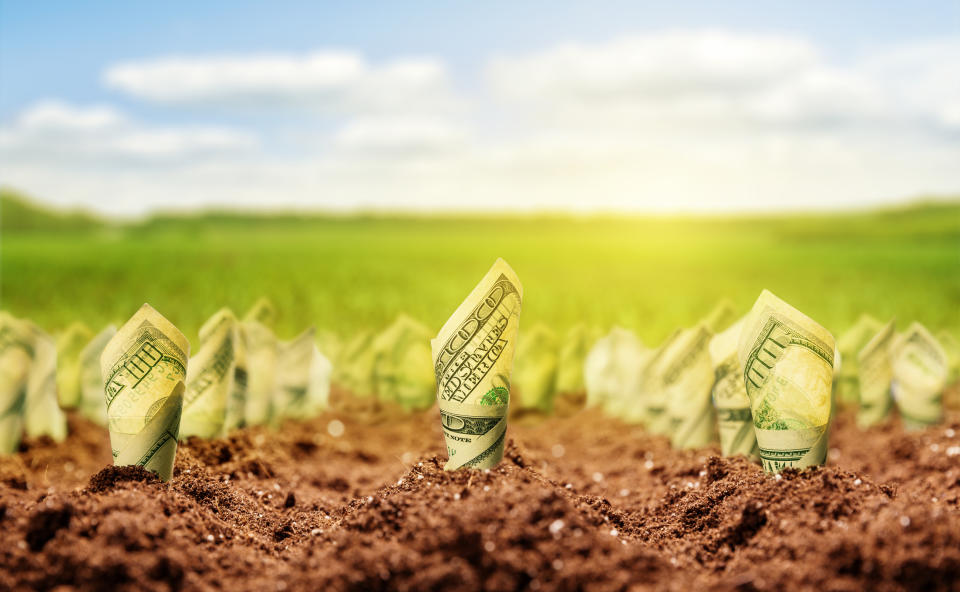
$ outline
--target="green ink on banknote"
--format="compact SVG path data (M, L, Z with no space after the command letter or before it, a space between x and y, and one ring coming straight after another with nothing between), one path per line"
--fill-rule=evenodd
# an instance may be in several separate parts
M509 391L506 387L494 387L490 390L481 398L480 403L482 405L505 405L508 403L509 395Z

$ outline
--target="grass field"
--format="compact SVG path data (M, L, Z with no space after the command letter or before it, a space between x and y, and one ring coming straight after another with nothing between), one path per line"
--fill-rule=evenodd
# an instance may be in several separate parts
M309 324L345 334L358 328L380 328L403 311L437 329L499 255L511 262L525 286L523 325L544 321L562 329L579 321L604 327L616 324L634 328L647 343L656 343L675 327L691 324L725 296L745 313L763 287L772 290L838 334L865 311L883 319L895 315L903 326L914 318L934 329L960 330L960 201L862 213L768 217L528 217L464 218L273 216L206 214L189 217L160 217L127 225L107 224L82 216L46 212L5 193L0 204L0 306L54 331L79 318L94 328L125 319L148 300L194 339L200 324L223 304L241 312L262 294L274 299L280 311L279 335L288 337Z

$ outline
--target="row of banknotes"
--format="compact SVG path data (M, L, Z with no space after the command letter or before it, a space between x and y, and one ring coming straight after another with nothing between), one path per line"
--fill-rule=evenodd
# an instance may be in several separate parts
M768 471L822 463L835 402L859 404L858 422L865 428L887 418L895 402L907 427L926 426L942 420L941 392L958 365L958 344L945 332L936 338L917 322L898 334L893 320L883 324L865 315L837 341L822 326L766 290L749 313L738 320L732 304L724 301L693 327L677 330L657 348L647 348L630 330L616 328L604 335L581 324L560 338L541 324L519 333L522 285L506 261L498 260L433 338L427 327L404 314L380 333L361 331L342 344L333 334L307 330L288 342L275 337L276 307L262 298L239 320L228 308L216 312L199 330L199 347L192 357L184 334L147 304L118 330L111 326L95 335L82 324L73 324L56 341L32 323L0 311L0 454L15 451L22 433L63 438L67 432L63 408L75 408L88 418L109 428L114 457L119 464L142 464L169 478L177 440L186 436L217 437L244 425L277 425L283 418L312 418L328 406L331 379L357 396L394 402L409 410L427 409L437 400L449 456L448 469L492 466L502 458L508 409L550 414L558 394L586 392L587 405L669 437L676 447L701 447L719 439L724 453L758 457Z
M588 405L602 409L608 415L644 425L649 432L669 436L674 447L695 449L719 440L724 455L745 455L760 459L768 472L823 463L829 427L835 405L857 406L857 422L863 429L887 420L895 405L906 429L917 429L943 421L942 394L949 381L956 380L960 362L960 349L950 334L943 332L937 337L916 321L898 333L894 319L882 324L865 315L836 342L826 328L765 290L749 313L738 320L730 303L723 303L694 327L677 330L656 348L648 348L630 331L616 328L595 343L585 359L585 376Z
M278 423L282 418L310 418L327 407L333 367L317 346L318 340L335 352L335 343L308 330L288 342L279 341L272 330L277 311L269 301L263 298L240 320L228 309L219 310L199 330L199 348L191 355L190 343L180 330L147 303L118 329L111 326L96 334L79 324L71 325L56 341L31 322L0 311L0 453L14 453L23 434L64 439L67 431L65 409L73 409L108 428L115 465L140 465L166 479L171 478L178 440L188 436L217 437L239 427ZM428 407L438 399L451 460L447 467L491 466L502 458L514 347L517 336L521 286L507 263L499 260L433 341L420 324L404 316L360 348L349 342L338 357L346 361L346 370L336 377L361 396L375 394L411 409ZM353 354L361 363L350 363ZM485 394L474 397L481 387Z
M515 409L550 412L557 394L585 390L588 404L619 420L643 425L649 432L668 436L676 448L699 448L719 440L724 455L743 455L760 460L766 472L817 465L825 462L830 425L837 400L858 404L857 422L865 428L886 420L895 404L907 430L920 428L943 421L943 389L960 372L960 350L955 339L945 332L936 337L916 321L898 333L894 319L883 324L865 315L837 342L825 327L768 291L763 291L750 311L739 319L732 304L724 301L694 326L677 330L656 348L647 348L632 331L616 328L602 338L583 326L573 328L560 343L549 329L539 325L518 333L522 288L514 271L500 259L431 342L441 419L449 456L446 469L493 466L502 456L508 404Z
M743 388L731 389L743 381L736 352L743 319L738 319L730 302L723 301L693 328L678 330L657 348L647 348L631 330L616 328L605 334L598 329L580 323L559 335L542 323L524 329L518 337L511 375L512 411L551 414L559 397L587 392L590 405L607 409L612 416L636 423L652 423L657 430L665 419L666 399L674 400L659 383L669 377L663 375L675 360L680 360L669 378L672 390L687 393L705 383L717 414L743 416L745 405L734 412L729 404ZM892 347L900 342L923 348L937 363L930 375L934 377L924 391L940 392L937 368L949 367L948 381L956 380L960 366L960 346L952 335L943 330L934 337L918 322L897 334L895 322L881 323L866 314L836 341L832 390L837 404L860 407L859 422L864 429L887 417L894 398L927 375L916 376L916 368L928 368L912 348ZM372 396L381 400L394 401L411 410L426 409L433 405L437 378L427 370L431 354L429 327L403 314L381 333L362 330L341 345L329 334L323 338L322 349L335 359L334 381L358 397ZM909 426L929 424L927 412L914 422L910 405L918 397L906 394L899 412ZM865 353L865 365L861 367L861 351L878 335L876 342ZM662 420L652 422L646 415L662 415ZM895 368L899 379L891 375Z
M177 440L195 435L206 438L218 437L244 425L275 425L285 418L310 418L327 407L333 365L318 349L312 327L289 341L278 340L272 329L277 314L271 302L261 298L241 320L228 309L219 310L200 328L198 350L191 356L189 341L174 325L146 303L120 330L111 325L95 335L82 324L73 324L55 340L30 322L0 311L0 454L15 451L23 434L64 439L67 429L64 409L73 409L109 430L113 455L117 464L141 464L169 479Z

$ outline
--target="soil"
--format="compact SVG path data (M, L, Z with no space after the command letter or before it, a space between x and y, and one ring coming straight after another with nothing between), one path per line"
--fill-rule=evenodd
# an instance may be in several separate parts
M244 429L225 439L181 443L173 479L166 484L138 467L112 467L106 431L73 415L67 441L28 440L17 455L0 459L0 590L117 590L598 590L960 590L960 413L951 410L945 424L919 432L904 432L897 420L863 433L846 412L835 418L827 467L770 476L743 458L720 458L716 448L687 451L671 450L666 440L591 412L566 411L550 418L518 417L511 422L506 457L495 470L443 472L445 456L437 411L402 417L375 404L363 405L336 391L337 410L309 422L285 424L280 430Z

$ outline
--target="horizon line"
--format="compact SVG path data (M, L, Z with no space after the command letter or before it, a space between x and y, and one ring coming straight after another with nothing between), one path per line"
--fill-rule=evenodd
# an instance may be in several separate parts
M285 205L277 208L253 206L201 205L195 208L155 208L142 214L126 215L112 215L84 206L62 206L0 182L0 198L10 198L51 214L84 216L105 224L128 225L148 222L152 220L201 218L214 215L248 218L266 217L273 218L305 217L335 219L379 218L384 219L495 219L565 218L569 219L638 218L668 219L673 218L725 218L748 217L778 218L796 216L842 215L880 213L927 206L960 206L960 194L920 194L867 204L842 206L835 208L815 207L807 209L797 208L679 209L675 210L599 208L595 209L527 208L485 210L433 207L386 208L363 206L340 208Z

